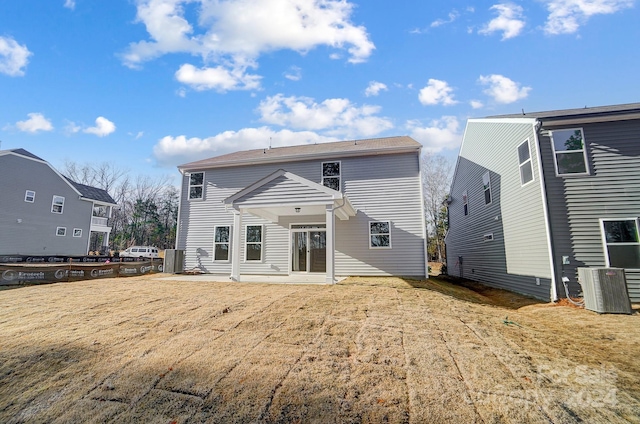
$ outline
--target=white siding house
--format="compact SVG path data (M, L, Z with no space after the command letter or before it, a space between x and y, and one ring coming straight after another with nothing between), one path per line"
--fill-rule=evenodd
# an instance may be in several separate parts
M185 268L196 268L208 273L226 274L235 280L241 280L241 274L263 274L290 275L298 273L325 275L326 281L332 283L337 275L390 275L423 277L427 274L424 220L419 161L421 145L407 136L243 151L190 163L178 167L183 177L178 224L177 249L185 250Z
M640 301L640 103L499 116L469 120L459 155L449 200L449 230L446 237L448 273L548 300L566 297L565 282L570 295L575 296L582 290L576 278L578 267L624 267L631 301ZM486 196L487 189L490 193L490 202Z

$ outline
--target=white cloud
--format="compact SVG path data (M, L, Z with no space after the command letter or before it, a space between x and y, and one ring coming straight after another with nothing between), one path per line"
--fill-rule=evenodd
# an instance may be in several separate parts
M481 101L477 100L471 100L469 103L472 108L475 109L479 109L483 107L484 107L484 105Z
M380 91L388 91L388 88L386 84L379 82L375 81L371 81L365 91L365 96L369 97L371 96L375 96L379 95Z
M435 21L433 21L430 25L430 27L434 28L451 23L453 23L460 15L458 11L454 10L448 14L448 19L439 19Z
M65 0L64 7L69 9L74 10L75 8L75 0Z
M521 85L504 76L496 74L486 76L480 76L478 80L480 84L487 87L483 92L492 98L498 103L508 104L527 97L531 87L521 87Z
M552 35L574 33L579 29L580 25L584 24L591 16L601 14L613 14L623 9L633 7L635 0L546 0L548 12L550 12L543 30L548 34Z
M489 9L497 11L498 16L485 25L479 32L481 34L489 35L495 32L502 32L502 40L504 40L518 36L521 32L525 25L525 21L523 19L523 9L521 6L511 3L504 3L494 5Z
M159 140L153 149L153 156L162 166L173 166L192 161L225 154L240 150L244 150L268 148L269 146L276 147L305 144L311 144L336 141L335 137L323 136L311 131L294 132L286 129L275 131L266 126L257 128L247 128L236 131L227 131L208 138L188 137L181 135L176 137L166 136Z
M95 119L96 126L92 127L84 128L83 132L96 135L99 137L103 137L108 135L114 132L116 128L115 124L104 117L101 116Z
M47 119L43 114L39 113L28 113L27 116L30 117L26 120L16 122L15 126L19 131L31 133L37 133L41 131L52 131L54 128L50 120ZM7 126L3 128L8 130L12 126Z
M285 97L281 94L268 97L260 103L258 110L261 115L261 122L298 129L309 130L321 130L332 136L353 137L369 137L380 133L393 127L393 123L387 118L376 116L382 109L378 106L365 105L360 107L353 104L347 99L337 98L327 99L320 103L306 97Z
M27 66L29 58L32 54L25 45L18 44L13 38L0 36L0 72L10 76L24 76L24 68Z
M64 133L67 135L78 133L82 128L74 122L72 121L67 121L67 123L64 128Z
M285 78L286 78L293 81L299 81L302 77L301 70L302 69L296 66L291 66L289 70L289 71L284 74Z
M431 121L428 126L422 126L419 122L411 121L407 122L407 128L409 129L411 137L420 142L426 150L433 152L439 152L443 150L457 148L460 144L462 139L462 135L460 131L460 124L457 118L452 116L444 116L440 119Z
M419 93L419 100L424 105L435 105L439 104L446 105L453 105L457 103L453 98L452 93L454 89L450 87L447 82L435 79L428 79L428 85L421 89Z
M151 39L131 43L122 57L125 65L135 68L147 61L168 53L188 53L202 57L207 69L219 69L210 67L211 63L227 68L231 74L235 70L244 70L248 67L255 67L257 59L266 52L281 50L293 50L303 54L319 46L327 46L348 52L350 63L364 62L375 48L364 27L352 24L350 19L354 5L344 0L137 0L137 21L145 25ZM194 8L198 24L196 28L189 22L185 8L192 5L200 7ZM246 84L231 85L232 89L246 89ZM213 84L211 88L218 89L219 84ZM210 85L204 84L202 90Z
M259 88L261 76L247 74L245 68L227 69L221 66L213 68L209 67L205 67L199 69L190 64L183 64L178 70L175 75L176 79L182 83L186 84L199 91L214 89L218 91L223 92L230 90L249 90Z

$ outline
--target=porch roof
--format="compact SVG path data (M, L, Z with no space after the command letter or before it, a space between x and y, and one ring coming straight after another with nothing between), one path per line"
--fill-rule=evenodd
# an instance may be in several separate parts
M222 202L227 206L239 210L245 210L253 214L260 216L273 222L277 222L281 216L316 215L324 215L328 206L334 208L337 217L342 220L347 220L357 212L346 195L282 169L269 175L244 188Z

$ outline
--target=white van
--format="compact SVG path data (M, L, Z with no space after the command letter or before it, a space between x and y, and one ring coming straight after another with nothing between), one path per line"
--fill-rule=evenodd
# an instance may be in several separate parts
M157 247L147 246L132 246L125 250L120 253L119 257L129 257L140 258L138 257L147 258L159 258L158 251Z

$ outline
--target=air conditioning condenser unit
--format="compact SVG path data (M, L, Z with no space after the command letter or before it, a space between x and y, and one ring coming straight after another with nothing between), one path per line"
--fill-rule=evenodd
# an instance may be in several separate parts
M600 313L616 313L631 314L632 310L627 287L624 269L620 268L578 268L578 273L579 281L582 287L586 309Z

